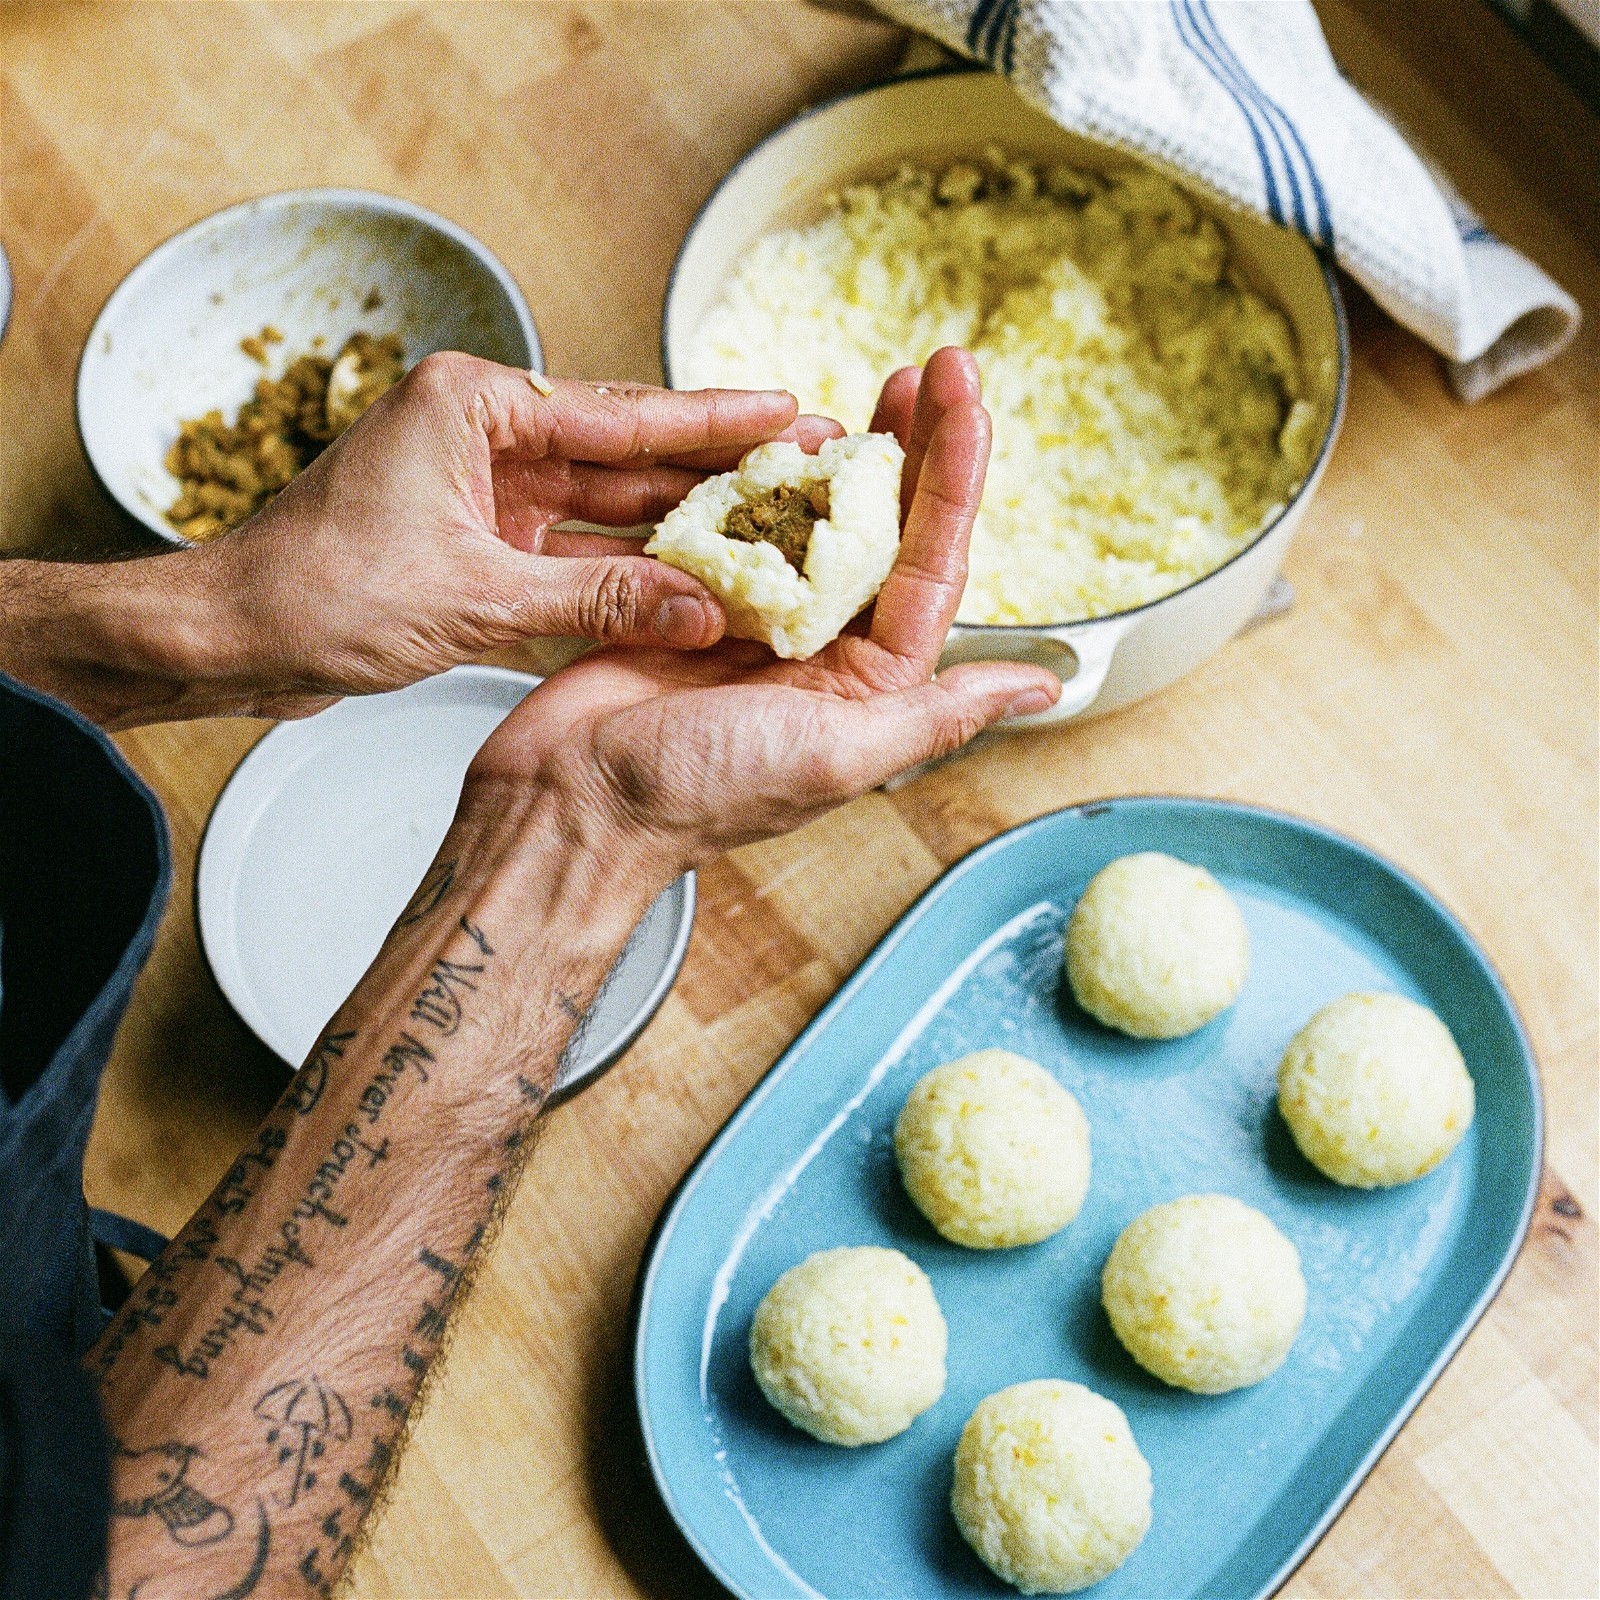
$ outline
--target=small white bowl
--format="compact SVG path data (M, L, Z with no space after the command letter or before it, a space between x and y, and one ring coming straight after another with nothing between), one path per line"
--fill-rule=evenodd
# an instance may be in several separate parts
M164 519L181 486L163 464L181 422L217 407L230 419L266 370L274 374L318 340L329 356L356 330L399 335L408 367L434 350L455 349L523 368L543 367L539 338L525 300L507 270L485 247L452 222L403 200L362 190L312 189L269 194L211 215L164 242L134 268L111 295L90 331L78 369L76 402L79 431L88 460L105 489L125 510L166 541L186 543ZM265 369L239 347L268 324L282 332L283 342L268 347L270 367Z
M327 1022L365 971L432 860L454 814L467 764L486 738L538 682L536 677L493 667L462 666L397 692L347 699L308 719L280 724L252 748L224 787L207 823L198 855L195 896L200 945L222 991L254 1034L292 1067L303 1061ZM614 1063L642 1031L671 988L686 952L696 900L692 873L668 887L642 918L561 1064L556 1095L564 1098Z

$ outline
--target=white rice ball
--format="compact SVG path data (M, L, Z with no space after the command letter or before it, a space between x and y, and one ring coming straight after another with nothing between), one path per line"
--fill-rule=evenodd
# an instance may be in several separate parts
M1118 858L1096 874L1080 898L1068 923L1065 972L1078 1003L1101 1023L1138 1038L1167 1039L1187 1035L1212 1020L1236 1000L1249 967L1249 935L1235 900L1208 871L1161 853L1147 852Z
M1283 1364L1303 1322L1307 1297L1296 1248L1262 1213L1227 1195L1193 1195L1150 1208L1122 1230L1102 1273L1102 1301L1118 1338L1140 1365L1168 1384L1202 1394L1218 1394L1261 1381Z
M1289 1044L1278 1072L1278 1106L1300 1150L1321 1172L1340 1183L1366 1189L1407 1183L1431 1171L1453 1151L1474 1118L1474 1084L1451 1033L1431 1010L1397 994L1353 993L1322 1007Z
M750 1332L750 1363L763 1394L791 1423L827 1443L854 1446L878 1442L902 1432L944 1393L947 1328L927 1275L899 1250L861 1245L820 1251L781 1275L759 1305Z
M1119 1407L1077 1383L1039 1379L1011 1386L982 1400L966 1423L955 1453L951 1509L964 1538L992 1571L1027 1594L1073 1592L1100 1581L1123 1563L1142 1540L1151 1522L1152 1474Z
M1037 1063L1008 1051L988 1048L933 1069L914 1086L898 1118L894 1133L895 1153L904 1185L915 1204L944 1237L966 1247L988 1249L1030 1244L1046 1238L1071 1222L1082 1206L1090 1176L1090 1140L1087 1120L1076 1099Z
M646 553L693 574L718 596L727 612L729 636L765 641L782 658L803 658L816 653L876 596L894 563L900 535L900 482L904 451L892 435L867 433L827 440L813 457L792 442L772 442L749 451L736 470L703 480L664 518L645 547ZM812 526L801 570L796 570L773 543L731 538L722 531L735 507L758 501L781 488L807 489L825 484L828 510Z

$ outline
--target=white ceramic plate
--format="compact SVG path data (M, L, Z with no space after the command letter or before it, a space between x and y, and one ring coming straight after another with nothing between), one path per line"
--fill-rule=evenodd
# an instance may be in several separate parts
M241 762L214 807L201 844L196 877L196 914L202 948L221 988L251 1030L290 1065L301 1063L332 1013L362 976L440 845L454 810L467 765L485 739L539 680L532 675L468 665L393 693L345 700L321 714L274 728ZM693 917L695 892L692 874L672 885L651 907L635 931L561 1066L556 1095L566 1096L613 1063L636 1038L665 997L684 958Z

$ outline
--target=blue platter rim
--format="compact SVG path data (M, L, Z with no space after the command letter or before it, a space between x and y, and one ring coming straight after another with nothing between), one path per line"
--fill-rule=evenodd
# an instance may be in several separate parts
M1187 795L1147 794L1090 799L1049 811L998 833L950 866L918 896L756 1084L705 1147L673 1190L648 1238L635 1293L632 1373L636 1412L654 1484L674 1522L711 1575L732 1594L754 1600L680 1508L660 1454L647 1402L646 1348L656 1276L673 1231L706 1172L813 1041L856 996L934 905L990 858L1069 817L1094 818L1111 811L1187 811L1198 817L1233 815L1307 835L1347 851L1398 881L1453 930L1510 1020L1527 1083L1532 1134L1527 1184L1504 1252L1480 1292L1345 1481L1292 1550L1248 1600L1269 1600L1302 1564L1363 1483L1495 1299L1520 1254L1530 1228L1542 1178L1545 1137L1545 1108L1539 1069L1522 1015L1498 969L1459 916L1430 888L1376 850L1333 828L1283 810L1251 803Z

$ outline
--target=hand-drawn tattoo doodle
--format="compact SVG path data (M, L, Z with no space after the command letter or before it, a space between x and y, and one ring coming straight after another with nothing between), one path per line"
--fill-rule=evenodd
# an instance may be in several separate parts
M312 1374L308 1379L283 1382L266 1391L254 1404L254 1414L269 1424L265 1442L276 1449L277 1464L293 1463L286 1493L280 1488L274 1496L283 1507L294 1506L302 1490L310 1490L316 1483L315 1463L324 1454L327 1441L347 1441L351 1434L351 1415L342 1397Z
M173 1441L134 1450L113 1438L113 1516L131 1518L154 1516L163 1524L170 1540L189 1549L221 1546L236 1530L235 1514L187 1479L191 1464L204 1456L197 1447ZM206 1600L242 1600L254 1592L267 1564L272 1531L261 1500L254 1501L255 1531L247 1565L233 1584L206 1596ZM198 1600L202 1592L179 1570L164 1568L117 1590L129 1600L156 1600L175 1581L183 1587L169 1592ZM97 1592L103 1595L110 1593L109 1575L103 1576Z
M346 1046L356 1037L355 1030L325 1033L284 1094L284 1103L301 1116L307 1115L318 1103L326 1085L331 1062L343 1057Z
M194 1447L171 1442L140 1450L130 1450L114 1444L114 1459L117 1465L116 1495L113 1508L117 1516L138 1517L154 1514L165 1524L173 1540L187 1546L207 1545L225 1538L234 1530L233 1514L186 1480L190 1464L200 1452Z
M423 919L439 905L454 883L456 862L451 860L437 863L431 867L397 920L396 927L411 926Z

